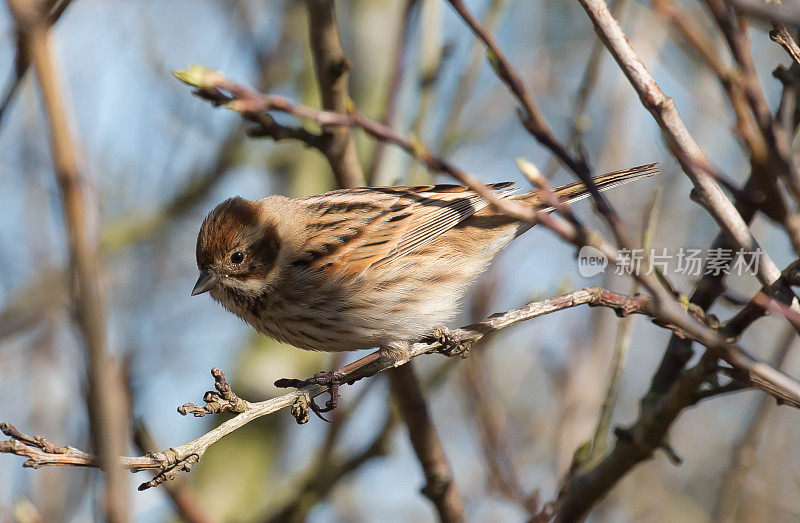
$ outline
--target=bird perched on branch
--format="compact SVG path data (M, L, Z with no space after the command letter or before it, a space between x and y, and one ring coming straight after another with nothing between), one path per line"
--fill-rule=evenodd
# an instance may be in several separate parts
M397 365L408 360L408 347L454 317L466 289L502 249L532 225L502 213L471 189L458 185L427 185L407 187L371 187L337 190L303 198L269 197L254 201L236 197L223 201L206 216L197 238L196 255L200 274L191 295L206 293L263 334L307 350L344 351L379 347L381 355ZM598 176L593 183L602 191L658 173L652 164ZM540 190L517 195L512 182L488 185L498 197L552 212ZM552 189L561 202L568 203L587 197L588 189L578 182ZM335 376L317 375L315 382L335 382Z

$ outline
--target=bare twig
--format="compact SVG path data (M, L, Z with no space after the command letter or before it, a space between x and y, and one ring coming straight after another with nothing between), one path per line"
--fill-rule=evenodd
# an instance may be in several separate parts
M241 114L246 120L257 121L265 112L274 111L287 113L301 119L308 119L322 126L340 125L360 128L377 139L396 145L427 166L431 171L446 173L469 187L502 212L517 219L533 223L540 223L553 231L567 241L576 245L591 245L601 251L613 262L617 260L616 250L597 233L582 226L576 226L576 220L566 221L528 205L524 205L510 199L501 199L476 177L432 154L425 145L418 140L401 136L389 127L367 117L354 109L348 114L335 113L297 104L282 96L257 93L224 77L221 73L199 66L194 66L185 71L175 71L175 77L196 89L195 94L217 105L222 105ZM657 285L651 281L650 286Z
M478 78L485 54L480 43L476 41L473 45L468 64L460 75L455 92L452 97L439 142L438 149L440 155L446 157L458 138L460 129L460 117L474 88ZM508 4L507 0L492 0L483 17L483 24L489 31L493 31L497 26Z
M192 441L149 456L118 458L115 463L131 471L152 470L161 471L154 479L141 485L140 490L156 486L191 468L203 455L208 448L225 436L257 418L291 406L294 417L301 422L308 421L308 403L311 399L327 392L328 387L316 384L272 399L253 403L238 398L234 401L239 414ZM520 322L568 308L584 305L609 307L619 315L640 314L656 317L656 309L653 300L645 296L628 296L597 287L574 290L576 291L531 303L524 307L493 316L453 332L465 348L488 334ZM12 453L29 458L24 466L67 465L98 467L100 463L96 457L70 447L52 447L31 444L37 439L10 433L11 441L0 442L0 452ZM762 362L753 359L742 352L726 347L735 367L753 379L755 383L787 403L800 406L800 386ZM342 381L348 383L394 368L395 363L381 357L378 351L342 369ZM441 351L445 348L432 336L429 340L413 344L409 351L410 358ZM215 369L215 379L226 390L224 373ZM701 310L691 309L692 314L703 316ZM667 430L659 424L651 430ZM676 404L670 403L666 406L674 409ZM716 363L716 356L708 360ZM717 367L712 365L707 372ZM665 325L668 329L677 327Z
M432 501L442 522L456 522L463 521L463 504L444 452L443 446L434 425L421 390L420 384L413 367L408 365L403 365L389 371L388 375L392 386L392 393L399 407L400 412L408 428L412 445L423 469L427 484L422 489L423 494Z
M214 519L211 518L208 513L202 506L200 501L191 487L187 483L178 478L174 482L166 483L164 487L177 513L184 522L191 523L213 523ZM141 422L136 422L133 432L133 441L139 451L143 453L157 452L158 447L146 426Z
M782 46L795 62L795 63L800 64L800 47L785 27L779 23L774 23L772 32L770 30L770 38L777 43Z
M51 148L56 178L62 197L70 251L70 261L75 280L73 292L77 324L86 347L89 385L88 402L92 436L105 472L105 482L103 506L109 521L127 521L127 496L126 479L119 468L116 456L122 455L127 443L124 391L118 370L107 353L102 305L98 283L99 266L96 241L90 230L84 180L79 166L76 140L73 136L64 102L52 42L52 21L40 13L41 5L37 2L28 3L21 0L8 0L19 31L25 33L26 54L30 59L35 69L51 130ZM48 453L46 448L40 448L35 451Z
M346 112L349 104L348 83L350 65L342 49L333 0L306 0L308 11L310 43L321 94L323 108L335 112ZM323 150L333 170L339 187L357 187L365 184L364 176L359 165L354 142L347 127L337 127L324 130L323 137L327 138L327 143Z
M787 2L785 5L778 1L771 2L763 0L729 0L732 5L739 11L752 17L759 18L772 22L777 22L794 27L800 28L800 9L793 3Z
M713 513L713 521L725 522L735 520L741 491L745 480L755 462L753 458L756 452L765 427L767 416L774 404L768 397L764 397L750 417L745 432L732 451L731 460L726 472L721 475L723 479L719 488L717 501ZM793 329L787 328L770 363L777 369L783 368L792 346L797 338Z
M631 338L632 324L632 318L626 317L618 322L611 367L608 383L599 418L591 445L588 463L593 463L597 460L606 452L610 426L619 391L619 387ZM642 247L647 250L651 244L660 210L661 193L658 189L654 194L644 221ZM638 285L634 284L632 294L638 293Z
M599 36L604 42L638 94L644 106L649 110L660 127L672 151L695 186L697 199L709 212L721 228L737 247L753 251L758 246L747 225L715 180L717 176L680 116L673 100L665 95L631 46L626 36L603 0L581 0L582 5L592 21ZM780 271L767 256L765 262L759 269L758 276L763 285L770 285L780 277Z

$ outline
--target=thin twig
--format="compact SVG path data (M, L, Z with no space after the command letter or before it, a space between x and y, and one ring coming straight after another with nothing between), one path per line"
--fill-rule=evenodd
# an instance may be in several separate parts
M463 504L447 460L443 446L433 422L413 366L403 365L389 371L388 375L392 386L392 393L405 423L408 427L410 440L425 475L426 483L421 492L430 499L437 511L440 520L444 522L459 522L464 520L463 511Z
M773 30L769 33L771 39L783 47L793 60L798 64L800 64L800 47L785 27L779 23L773 23Z
M758 245L747 225L715 180L717 176L680 116L672 98L667 97L647 70L603 0L579 0L593 23L597 32L638 94L642 103L651 113L661 128L672 151L695 186L696 198L709 212L721 228L737 247L754 251ZM769 257L765 256L764 263L760 264L758 276L763 285L770 285L780 277L780 271Z
M767 416L774 406L769 397L763 397L756 408L751 414L744 433L731 452L731 459L727 470L721 475L723 479L719 487L717 500L713 513L712 521L723 522L736 520L736 514L739 504L740 494L748 474L756 462L753 458L756 452L765 427ZM796 340L796 334L793 329L787 328L770 363L779 370L784 367L790 351Z
M346 112L349 104L348 83L350 65L342 48L334 7L334 0L306 0L308 14L310 43L321 94L323 108L335 112ZM323 150L333 170L339 187L357 187L365 184L364 176L358 161L354 142L347 127L337 127L324 130L323 136L329 141Z
M103 310L98 281L99 266L96 237L93 237L88 214L91 208L85 194L84 178L79 165L77 143L70 125L62 93L52 38L52 21L40 13L41 5L37 2L28 3L21 0L8 0L19 31L25 34L26 53L35 69L50 128L52 153L56 179L61 195L70 251L70 265L75 277L73 293L76 321L87 352L88 406L92 436L105 472L103 508L109 521L127 521L127 481L119 467L116 457L122 454L127 445L127 417L125 396L120 375L107 351Z
M459 136L460 118L474 88L484 61L485 54L482 49L481 43L475 41L470 52L470 60L459 77L456 89L451 100L447 115L444 120L441 136L438 142L438 148L439 154L445 157L455 144ZM488 31L492 31L497 27L508 4L508 0L492 0L483 17L483 25Z
M292 414L300 423L308 420L308 402L313 398L327 392L328 388L322 385L314 385L268 400L252 403L227 393L230 389L223 372L214 369L216 385L222 399L213 394L206 397L209 403L226 403L236 407L231 410L242 412L192 441L148 456L118 458L115 463L131 471L152 470L161 471L154 479L141 485L140 490L156 486L191 468L203 455L208 448L225 436L258 418L292 406ZM609 307L619 315L640 314L657 317L657 308L651 298L644 296L630 296L613 292L599 287L577 289L569 293L530 303L525 307L494 315L482 321L453 331L454 337L460 340L464 350L488 334L523 321L581 305ZM23 465L34 468L49 465L100 466L98 459L94 456L70 447L57 447L57 451L47 452L49 448L31 444L37 438L21 437L6 433L13 439L0 443L0 452L11 453L30 458ZM725 347L726 353L734 362L735 367L753 379L755 384L787 403L800 407L800 386L765 364L732 347ZM396 363L380 357L380 352L375 352L342 369L342 382L350 383L393 368ZM413 344L409 351L409 360L425 354L435 353L446 349L432 335L429 340ZM200 409L187 406L186 413L200 413ZM702 317L702 310L691 309L692 314ZM662 325L671 329L678 329L674 326ZM652 430L667 430L664 426ZM714 345L713 349L724 350ZM691 334L683 331L681 335Z
M176 477L176 481L165 484L165 489L179 517L188 523L213 523L214 521L202 505L196 494L188 483ZM133 441L137 449L143 453L157 452L158 447L149 431L143 422L139 421L134 424Z
M606 391L595 433L591 445L588 463L593 463L607 451L607 440L613 414L619 392L619 387L631 338L632 326L632 317L627 317L619 320L614 345L611 368ZM652 243L661 203L661 193L658 189L654 194L645 218L642 236L642 249L648 249ZM638 293L638 284L634 282L632 294Z
M582 150L583 136L586 132L589 119L587 108L600 76L604 47L601 41L595 40L584 68L575 98L572 114L570 135L566 143L568 149ZM545 178L552 178L558 167L558 163L555 157L551 157L544 169ZM626 8L626 0L614 0L610 7L617 17Z

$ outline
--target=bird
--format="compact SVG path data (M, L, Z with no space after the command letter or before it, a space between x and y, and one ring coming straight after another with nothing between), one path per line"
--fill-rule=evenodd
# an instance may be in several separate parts
M206 215L197 236L196 257L199 275L191 295L210 293L211 298L263 334L303 349L335 352L374 348L394 366L407 362L410 346L454 318L469 286L507 245L532 226L500 211L466 185L430 185L350 188L297 198L274 195L254 201L237 196L224 200ZM497 197L533 207L544 212L553 211L541 189L520 194L512 181L487 185ZM654 163L596 176L594 183L600 192L659 173ZM590 193L582 182L573 182L552 189L561 203L568 204L586 198ZM320 372L321 380L329 385L336 377Z

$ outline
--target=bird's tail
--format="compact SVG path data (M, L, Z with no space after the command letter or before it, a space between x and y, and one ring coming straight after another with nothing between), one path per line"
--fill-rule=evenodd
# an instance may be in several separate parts
M597 176L593 180L599 191L605 191L640 179L659 174L660 170L656 168L656 162L627 169L607 173ZM562 203L570 203L587 198L590 193L583 182L574 182L553 188L553 190ZM543 211L548 212L554 210L544 202L541 190L526 194L518 195L514 198L530 202L540 207Z

